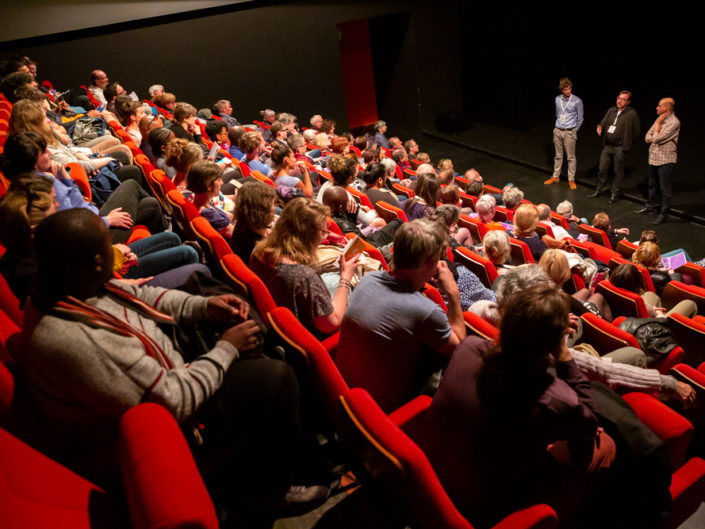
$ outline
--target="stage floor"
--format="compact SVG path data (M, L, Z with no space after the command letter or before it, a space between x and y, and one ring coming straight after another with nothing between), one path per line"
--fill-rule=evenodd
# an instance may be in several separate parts
M564 172L559 183L548 186L542 184L552 173L553 158L552 127L546 126L523 132L495 126L476 124L469 131L459 134L442 133L436 130L412 131L389 131L388 136L397 134L404 140L414 136L422 150L428 153L435 165L440 158L450 158L459 174L472 167L479 171L487 183L500 187L510 181L524 191L526 197L534 203L548 203L553 210L558 203L566 199L573 203L576 215L590 219L599 211L605 211L610 217L613 228L628 227L631 233L628 239L637 242L642 230L655 229L660 236L662 252L682 247L696 260L705 257L705 187L696 180L696 175L701 174L697 169L687 171L687 165L679 163L674 172L673 212L667 223L657 226L651 224L652 216L637 215L635 211L643 207L646 195L647 149L639 145L628 155L625 171L624 195L613 205L608 204L608 195L593 199L586 198L594 189L601 144L594 131L582 131L577 150L578 169L576 178L577 190L570 190ZM583 142L582 136L589 136Z

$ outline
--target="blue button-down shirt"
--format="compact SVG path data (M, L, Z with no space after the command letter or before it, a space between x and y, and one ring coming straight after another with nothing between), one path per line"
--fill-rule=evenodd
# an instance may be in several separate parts
M568 99L564 99L562 93L555 98L556 116L556 120L555 127L563 129L570 129L575 128L577 132L583 123L583 104L581 99L573 94ZM566 118L562 122L560 118L562 114Z
M91 202L87 202L84 200L80 190L75 182L71 179L60 179L44 173L39 173L52 178L54 188L56 196L56 200L58 204L57 211L62 211L66 209L79 208L87 209L95 214L100 215L99 210L96 205ZM101 218L109 228L109 222L105 216Z

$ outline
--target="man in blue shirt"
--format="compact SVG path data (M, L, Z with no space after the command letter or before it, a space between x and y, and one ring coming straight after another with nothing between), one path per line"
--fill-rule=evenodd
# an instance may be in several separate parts
M558 182L563 162L564 152L568 161L568 173L569 185L571 189L576 189L575 179L576 167L576 161L575 150L577 138L577 133L583 122L583 104L581 99L572 93L572 82L567 78L562 78L559 82L559 88L562 93L555 98L556 120L553 132L553 138L555 150L554 169L552 177L543 183L552 184Z

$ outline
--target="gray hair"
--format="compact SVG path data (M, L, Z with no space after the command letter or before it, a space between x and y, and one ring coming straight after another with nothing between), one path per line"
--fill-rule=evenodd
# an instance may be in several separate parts
M550 219L550 207L546 204L539 204L537 207L539 221L548 220Z
M496 293L496 300L498 308L502 306L503 302L511 297L514 293L536 286L543 284L553 286L554 284L547 275L541 266L535 263L531 263L522 265L500 276L497 284Z
M324 119L321 117L323 116L316 114L318 115L315 115L310 118L310 122L311 126L316 126L314 125L316 121Z
M435 170L432 165L425 163L420 165L419 165L416 171L417 177L426 176L424 175L432 174L436 174Z
M557 205L556 209L556 213L564 217L570 217L573 213L573 206L571 202L566 200Z
M287 138L287 144L295 153L301 146L305 145L306 142L303 135L298 133L294 133Z
M375 125L374 127L376 131L377 131L386 126L386 122L382 120L379 120Z
M265 118L277 115L276 114L276 112L274 110L270 109L266 109L261 111L260 110L260 115L264 118Z
M505 206L513 210L521 201L524 197L524 193L516 187L512 186L505 190L502 196L502 200Z
M392 177L395 173L396 169L396 163L391 159L386 157L379 161L384 166L387 176L392 175Z
M477 201L476 205L476 210L478 214L479 218L481 222L490 222L493 218L496 210L495 209L496 204L495 199L492 195L481 195Z
M304 140L308 143L312 143L317 133L314 129L308 129L303 132L303 136Z
M214 107L218 113L221 113L226 106L230 104L230 100L220 100L215 103Z
M277 121L281 122L283 124L290 124L296 121L296 117L292 114L283 112L278 115Z

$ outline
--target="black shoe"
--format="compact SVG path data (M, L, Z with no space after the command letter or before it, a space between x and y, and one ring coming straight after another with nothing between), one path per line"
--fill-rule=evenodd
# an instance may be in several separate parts
M652 222L652 224L657 225L665 223L667 220L667 215L663 214L659 214Z
M657 212L657 210L649 208L650 207L645 207L641 209L634 212L637 214L642 215L653 214Z
M613 204L618 200L618 196L613 194L610 198L608 202L609 204Z
M588 195L588 198L594 198L598 197L601 193L601 191L599 190L597 190L592 193Z

